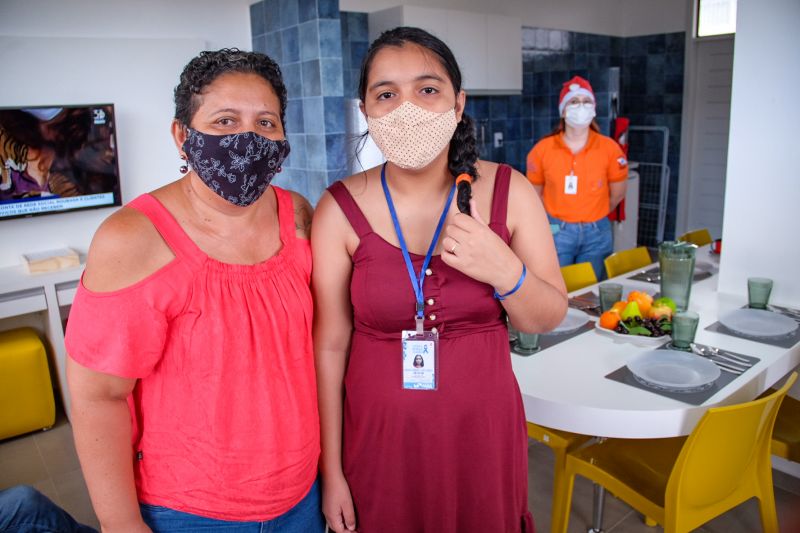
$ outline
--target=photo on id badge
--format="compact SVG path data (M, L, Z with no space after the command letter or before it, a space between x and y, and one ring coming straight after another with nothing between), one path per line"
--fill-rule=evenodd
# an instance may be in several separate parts
M436 342L431 338L426 338L415 335L407 337L402 341L403 373L403 389L435 390L437 386L436 375Z

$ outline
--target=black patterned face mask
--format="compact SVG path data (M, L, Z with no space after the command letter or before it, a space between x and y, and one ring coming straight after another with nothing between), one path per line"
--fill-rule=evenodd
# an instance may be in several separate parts
M211 135L188 128L188 136L182 147L187 156L189 165L210 189L229 202L238 206L248 206L255 202L264 193L290 151L288 140L275 141L253 132L222 135Z

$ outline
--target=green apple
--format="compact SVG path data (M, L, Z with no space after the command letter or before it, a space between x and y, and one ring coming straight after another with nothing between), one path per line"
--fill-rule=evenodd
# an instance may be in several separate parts
M676 311L676 306L675 302L672 298L666 297L660 297L653 302L653 307L664 306L668 306L674 314Z
M649 318L654 319L658 319L664 317L670 320L673 314L673 309L669 306L665 304L659 305L653 305L650 310L649 314Z

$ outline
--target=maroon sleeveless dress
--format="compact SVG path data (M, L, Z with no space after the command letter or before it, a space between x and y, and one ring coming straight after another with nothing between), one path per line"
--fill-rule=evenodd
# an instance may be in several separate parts
M437 328L440 337L438 391L403 390L400 331L414 328L415 297L401 251L374 232L342 182L336 182L329 189L361 240L352 258L354 264L350 287L354 325L349 360L344 379L343 467L353 498L360 533L404 533L533 532L533 519L527 508L527 433L521 396L511 365L507 331L501 305L493 296L493 287L470 278L445 264L438 255L433 257L424 283L425 329ZM490 227L507 243L510 239L506 219L510 166L499 166L493 195ZM411 254L417 273L425 257Z

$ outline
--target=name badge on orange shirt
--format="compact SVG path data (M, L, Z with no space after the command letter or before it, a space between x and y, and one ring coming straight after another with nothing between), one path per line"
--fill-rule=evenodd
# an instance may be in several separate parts
M573 195L577 194L578 188L578 180L576 176L572 173L568 174L570 175L565 176L565 180L564 193Z

